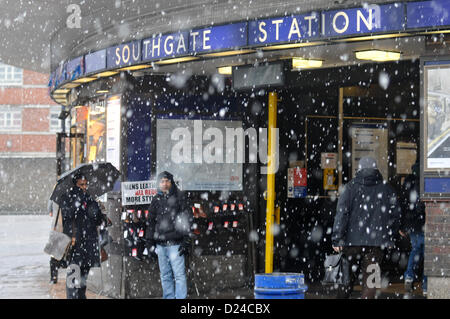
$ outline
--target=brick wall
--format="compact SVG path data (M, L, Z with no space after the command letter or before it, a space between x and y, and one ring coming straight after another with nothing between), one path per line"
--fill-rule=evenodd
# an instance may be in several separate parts
M425 253L424 270L426 275L436 277L450 276L450 202L426 202L425 247Z
M4 129L0 133L0 214L11 213L45 213L48 199L56 180L56 133L50 130L50 114L52 106L58 108L56 103L51 100L48 93L48 75L25 70L23 70L23 85L0 86L0 105L7 110L21 110L22 116L22 127L13 131Z

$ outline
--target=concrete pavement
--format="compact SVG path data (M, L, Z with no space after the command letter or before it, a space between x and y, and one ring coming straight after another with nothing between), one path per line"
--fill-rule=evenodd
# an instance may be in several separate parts
M60 269L58 283L54 285L49 284L49 256L43 252L48 236L51 225L51 218L47 215L0 215L0 299L65 299L65 269ZM406 297L402 283L392 283L379 291L378 298L383 299L402 299ZM310 285L305 295L305 299L323 299L334 298L333 294L328 292L319 284ZM254 297L251 289L246 289L238 292L222 292L206 297L211 299L222 298L232 299L240 297L245 299ZM416 289L410 297L419 299L423 298L420 286L416 285ZM87 290L87 299L106 298ZM352 298L358 298L361 287L356 287ZM192 298L200 298L196 296L188 296Z

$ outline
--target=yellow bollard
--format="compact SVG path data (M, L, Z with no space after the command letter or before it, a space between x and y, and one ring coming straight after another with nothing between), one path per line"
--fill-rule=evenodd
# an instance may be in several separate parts
M274 132L276 127L277 113L277 92L270 92L269 95L268 127L268 163L267 186L267 195L266 218L266 234L265 265L265 273L273 273L273 228L275 211L275 174L274 167L277 154L274 150L273 141L274 139L272 135Z

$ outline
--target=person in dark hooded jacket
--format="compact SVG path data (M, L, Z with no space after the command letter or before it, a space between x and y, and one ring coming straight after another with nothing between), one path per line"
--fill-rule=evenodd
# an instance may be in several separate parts
M191 234L192 214L183 193L177 187L173 179L173 175L165 171L158 175L158 192L152 200L150 207L150 213L147 225L146 238L146 245L150 253L156 252L157 254L164 299L184 299L187 295L187 286L185 270L185 257L189 252L191 242L190 238Z
M106 216L102 214L98 204L87 192L87 179L82 175L78 174L73 177L73 181L74 185L65 197L61 206L63 221L63 232L72 238L72 246L67 259L68 268L66 282L66 291L67 299L86 299L86 281L91 267L100 267L100 258L98 242L99 241L97 229L102 223L107 221Z
M380 266L383 256L383 249L394 247L394 236L398 233L400 225L401 209L395 192L392 187L385 183L381 174L377 168L376 161L370 157L362 157L359 162L358 170L355 177L345 187L339 198L333 227L332 240L333 249L337 252L342 252L345 257L349 259L351 266L350 281L348 285L339 289L338 298L349 298L355 282L358 269L362 271L363 285L362 298L374 298L377 287L381 279ZM373 277L375 281L375 285L370 281Z

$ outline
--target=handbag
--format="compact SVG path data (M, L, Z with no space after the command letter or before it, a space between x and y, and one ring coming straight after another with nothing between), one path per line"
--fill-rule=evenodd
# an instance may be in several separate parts
M70 249L72 240L71 237L61 232L56 231L56 229L61 209L58 209L58 211L54 227L50 232L48 241L43 251L48 254L58 261L62 260Z
M349 261L342 252L338 254L327 255L324 264L325 270L325 274L321 284L329 284L348 285L350 282L350 276Z

